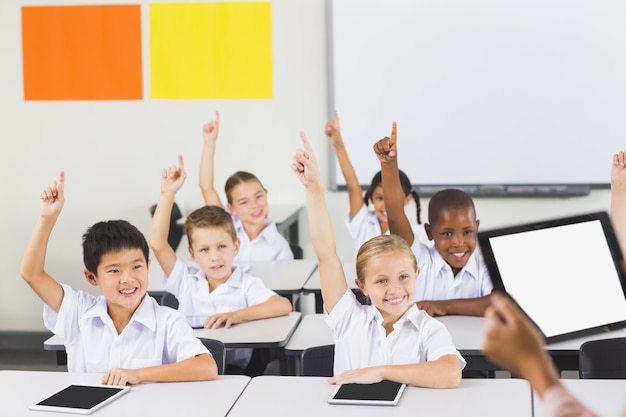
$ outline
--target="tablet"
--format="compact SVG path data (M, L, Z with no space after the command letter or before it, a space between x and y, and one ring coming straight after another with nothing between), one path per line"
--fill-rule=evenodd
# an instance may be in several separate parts
M372 405L397 405L406 385L406 384L386 380L380 382L371 384L346 384L338 385L329 399L327 403L334 404Z
M508 293L545 336L548 343L611 330L626 326L626 284L621 269L622 255L607 212L596 212L492 230L478 233L478 241L495 289Z
M130 390L130 386L99 386L77 385L71 385L43 400L28 407L32 410L62 412L76 414L90 414L118 398Z

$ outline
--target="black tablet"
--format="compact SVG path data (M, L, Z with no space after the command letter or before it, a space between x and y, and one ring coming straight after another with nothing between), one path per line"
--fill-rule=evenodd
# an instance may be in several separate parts
M547 342L554 342L626 326L626 284L621 270L622 254L613 231L607 212L591 213L497 229L478 233L478 241L495 289L508 293L543 333Z
M71 385L43 400L28 407L32 410L62 412L76 414L90 414L129 391L131 387L125 386L99 386L77 385Z
M397 405L406 386L406 384L385 380L380 382L371 384L346 384L338 385L329 399L327 403L334 404L379 405Z

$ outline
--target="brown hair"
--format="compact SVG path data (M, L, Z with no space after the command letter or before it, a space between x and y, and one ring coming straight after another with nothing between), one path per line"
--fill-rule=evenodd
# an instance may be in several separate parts
M259 183L264 190L265 188L259 179L253 174L249 172L245 171L238 171L233 174L226 180L225 187L225 192L227 199L228 204L232 204L232 199L231 192L234 187L242 183L251 181L255 181Z
M190 247L192 246L191 237L193 230L197 228L220 228L227 232L235 242L237 239L237 235L231 214L229 213L223 208L219 206L208 205L199 208L195 210L186 217L185 225L188 239L188 243Z
M356 271L358 280L363 284L365 283L365 275L367 272L367 267L371 259L379 255L393 251L397 251L411 259L416 271L418 267L415 255L405 240L396 235L379 235L365 242L359 249L356 260Z

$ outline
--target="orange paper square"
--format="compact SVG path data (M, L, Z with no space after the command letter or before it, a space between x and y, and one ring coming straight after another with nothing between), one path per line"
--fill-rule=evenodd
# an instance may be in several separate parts
M127 100L142 99L142 69L141 14L140 5L97 5L93 6L42 6L22 7L22 28L24 91L24 100Z

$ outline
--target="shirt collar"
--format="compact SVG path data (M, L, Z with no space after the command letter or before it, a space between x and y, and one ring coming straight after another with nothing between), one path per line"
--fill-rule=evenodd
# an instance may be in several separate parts
M140 323L151 330L156 330L156 311L157 303L150 297L145 294L140 304L129 321L128 325L134 322ZM87 310L83 316L84 319L90 319L97 318L104 323L113 323L109 315L105 296L100 296L95 304Z
M465 266L460 270L457 276L462 276L460 275L465 274L477 280L479 275L478 270L478 264L476 259L475 252L473 252ZM441 271L445 269L447 271L452 272L452 269L443 258L437 251L434 246L430 249L434 252L433 261L433 269L439 277Z

